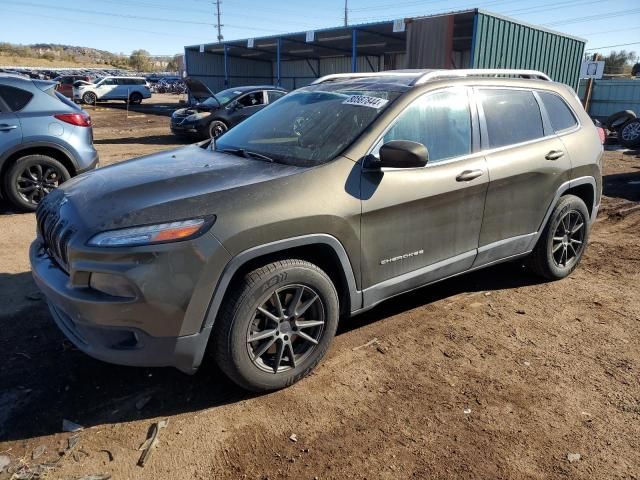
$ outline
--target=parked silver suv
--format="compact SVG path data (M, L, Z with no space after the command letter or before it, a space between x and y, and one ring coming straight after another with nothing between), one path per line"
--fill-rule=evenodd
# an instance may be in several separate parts
M93 145L93 139L91 119L84 111L56 91L56 82L36 80L0 73L0 175L2 196L20 209L33 211L44 196L63 182L80 173L95 168L98 162L98 155Z

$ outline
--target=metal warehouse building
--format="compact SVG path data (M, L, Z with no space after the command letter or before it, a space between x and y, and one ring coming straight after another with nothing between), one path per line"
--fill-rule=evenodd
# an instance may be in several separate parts
M540 70L548 74L552 79L577 88L580 63L584 52L585 40L549 30L478 9L464 11L333 28L185 47L186 74L204 81L214 92L232 86L259 84L271 84L293 89L309 84L316 78L332 73L367 72L405 68L515 68Z

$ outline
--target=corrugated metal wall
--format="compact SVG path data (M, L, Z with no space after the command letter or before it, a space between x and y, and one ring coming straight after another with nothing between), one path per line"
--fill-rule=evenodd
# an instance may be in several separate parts
M612 114L621 110L633 110L638 115L640 115L640 80L595 80L590 107L588 113L594 117L605 118ZM583 99L586 82L584 80L580 82L579 95Z
M224 89L224 56L220 54L207 52L201 53L197 51L187 50L186 57L188 71L188 75L201 80L214 92ZM269 62L233 57L228 57L229 75L229 87L247 85L251 85L272 84L272 64Z
M473 41L472 68L517 68L538 70L547 74L554 80L577 88L580 64L582 59L585 43L579 40L563 36L511 21L507 19L478 12L476 19L475 37Z

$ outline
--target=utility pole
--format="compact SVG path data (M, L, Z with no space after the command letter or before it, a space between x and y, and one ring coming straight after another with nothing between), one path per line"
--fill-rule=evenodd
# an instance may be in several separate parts
M217 0L213 3L216 7L217 21L217 31L218 33L217 38L218 42L222 42L223 38L221 27L223 26L221 23L221 12L220 7L222 2L221 0Z
M344 9L344 25L345 27L348 26L348 0L345 0Z

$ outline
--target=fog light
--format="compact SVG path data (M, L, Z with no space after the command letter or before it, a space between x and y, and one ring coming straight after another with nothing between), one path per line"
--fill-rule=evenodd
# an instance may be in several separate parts
M91 288L111 296L127 298L135 298L137 294L136 290L132 284L125 278L118 275L106 273L92 273L91 275L89 284Z

